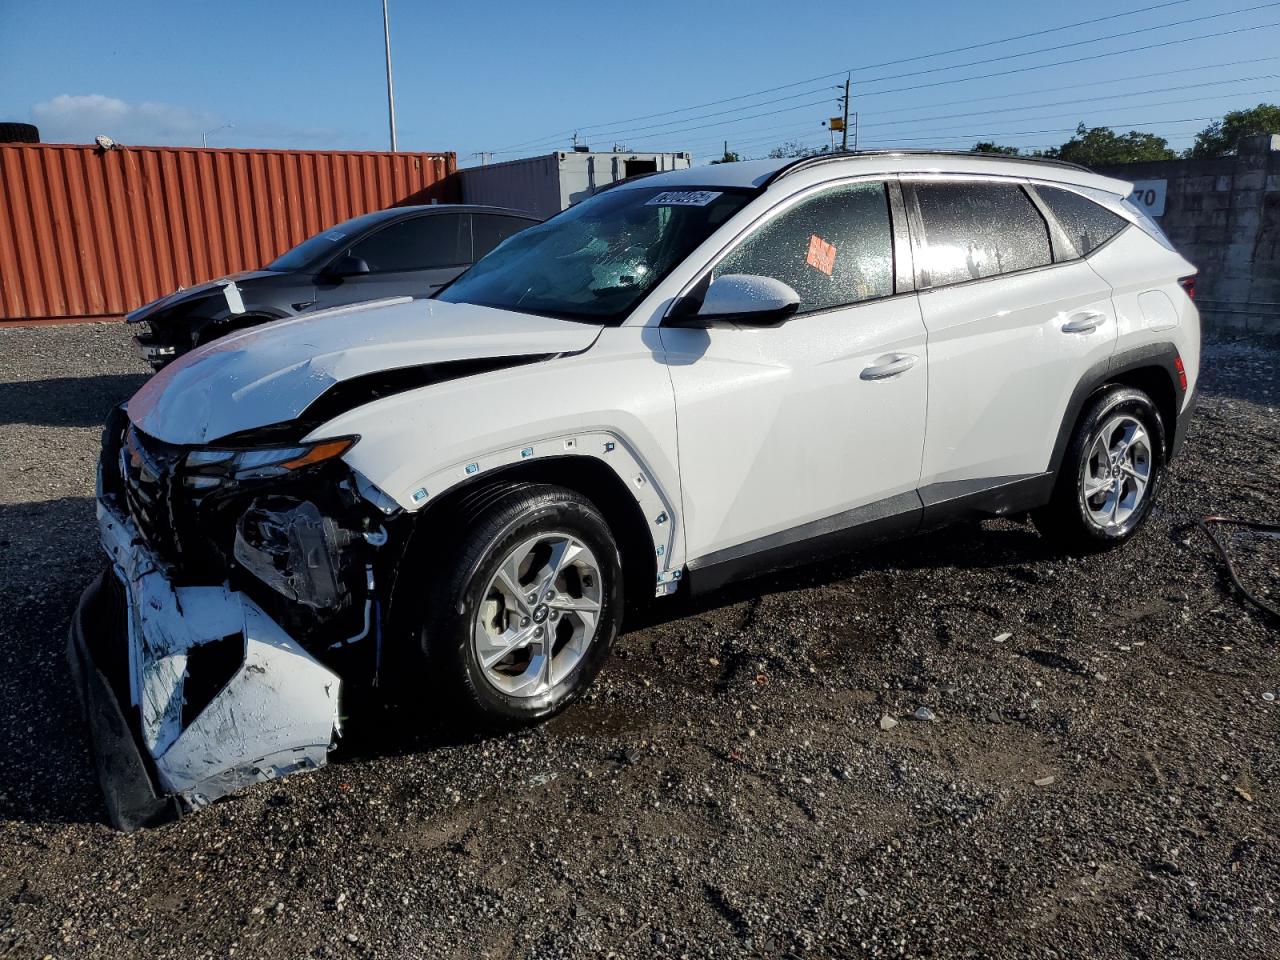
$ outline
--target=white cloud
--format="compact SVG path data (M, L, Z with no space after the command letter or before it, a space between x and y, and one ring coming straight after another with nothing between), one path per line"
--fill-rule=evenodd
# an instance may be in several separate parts
M199 143L201 134L223 123L214 114L157 102L129 103L123 100L98 94L84 95L64 94L33 105L32 114L45 142L92 142L95 136L103 134L124 144L184 144Z
M91 143L97 135L105 135L125 145L199 145L203 133L224 127L228 120L214 113L153 101L133 103L100 94L78 95L63 94L32 105L31 112L45 142ZM249 122L218 130L210 145L267 147L334 146L339 137L334 130L313 128L303 129L268 123Z

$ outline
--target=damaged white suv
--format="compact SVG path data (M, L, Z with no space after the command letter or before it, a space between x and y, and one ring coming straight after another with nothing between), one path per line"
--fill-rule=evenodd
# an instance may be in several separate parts
M507 241L432 300L386 300L289 319L226 337L183 357L148 382L106 426L98 510L111 568L86 593L72 628L70 658L93 725L95 753L114 823L147 824L254 782L321 765L338 735L347 694L391 682L441 692L474 722L530 722L563 708L591 682L615 642L627 599L715 588L729 580L962 517L1031 512L1043 531L1076 548L1120 544L1142 525L1190 417L1199 357L1199 320L1191 299L1193 269L1126 198L1129 186L1070 165L961 155L890 153L717 165L626 181Z

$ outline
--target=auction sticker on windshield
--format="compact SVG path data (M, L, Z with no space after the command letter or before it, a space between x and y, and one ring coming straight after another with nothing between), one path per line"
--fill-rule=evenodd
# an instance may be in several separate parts
M646 205L677 206L692 206L699 207L707 205L722 195L722 192L710 191L668 191L656 195L646 202Z

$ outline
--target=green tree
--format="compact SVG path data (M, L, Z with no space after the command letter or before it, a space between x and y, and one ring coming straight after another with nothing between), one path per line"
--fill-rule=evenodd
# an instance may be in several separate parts
M1020 154L1020 147L1002 145L987 141L983 141L975 144L971 151L975 153L980 153L1006 155L1016 156Z
M1228 112L1220 121L1213 121L1199 133L1193 146L1185 154L1194 158L1225 156L1234 154L1241 139L1251 135L1280 133L1280 106L1272 104L1260 104L1256 107Z
M813 147L802 144L795 140L791 140L784 143L770 151L768 156L775 159L790 158L800 158L829 153L829 146Z
M1168 147L1167 140L1156 135L1132 130L1125 134L1118 134L1109 127L1089 128L1082 122L1077 128L1075 136L1060 147L1046 151L1044 155L1087 166L1119 164L1174 159L1178 155Z
M729 163L741 161L740 155L736 152L726 150L721 159L714 159L709 162L712 164Z

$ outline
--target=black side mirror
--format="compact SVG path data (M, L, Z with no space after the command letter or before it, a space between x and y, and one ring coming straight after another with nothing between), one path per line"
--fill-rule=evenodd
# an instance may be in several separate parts
M338 279L356 275L367 274L371 271L368 263L363 259L352 255L346 254L333 261L325 271L325 275Z

